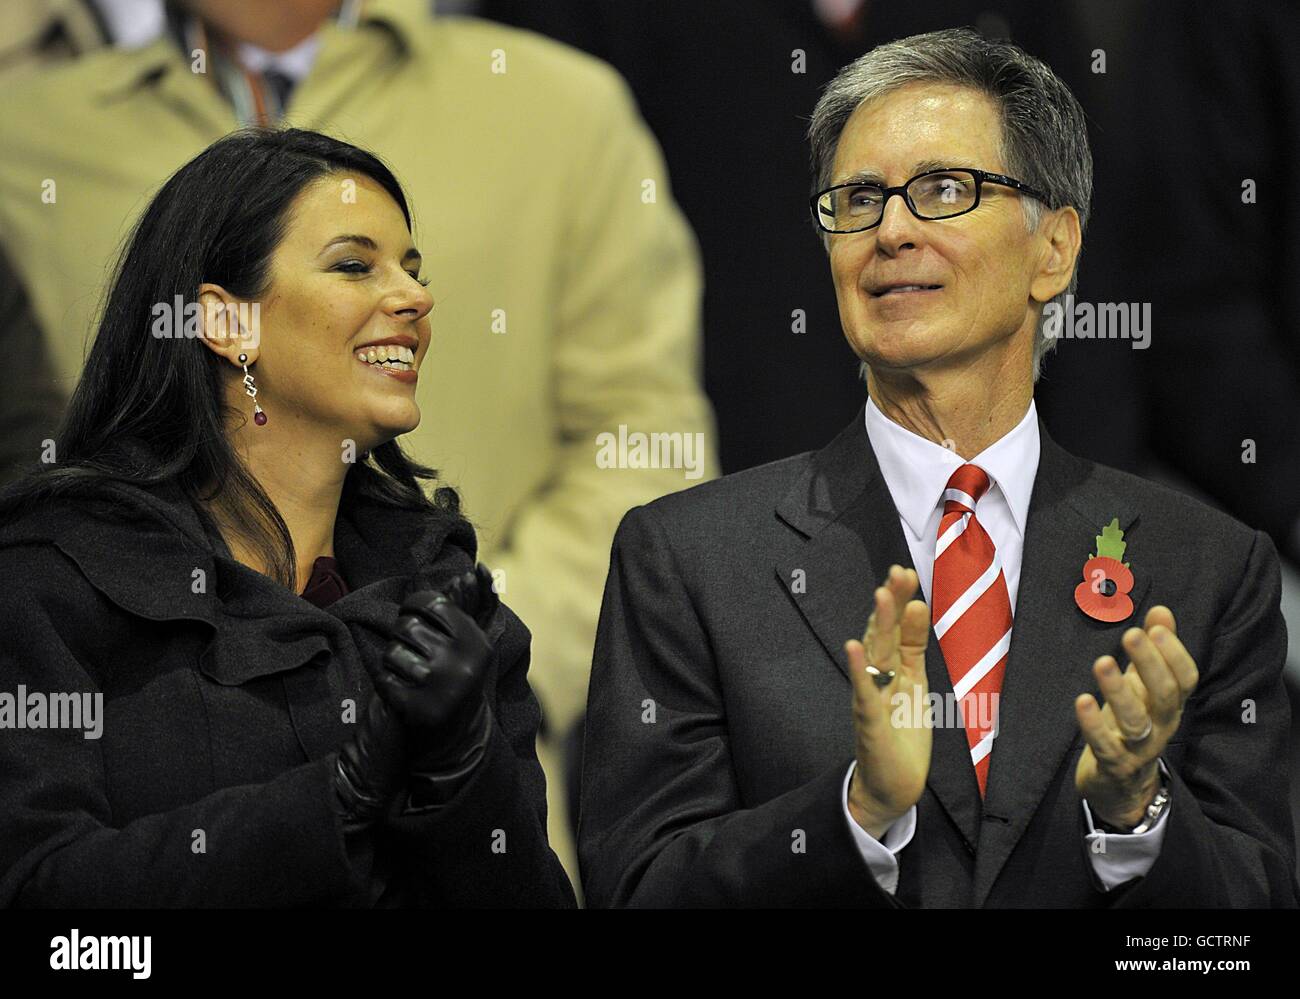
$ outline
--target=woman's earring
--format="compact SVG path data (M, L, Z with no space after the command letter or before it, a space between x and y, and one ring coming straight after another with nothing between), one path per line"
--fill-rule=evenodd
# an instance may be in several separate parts
M247 362L247 354L241 353L238 359L244 370L244 382L247 394L254 399L255 408L254 421L256 425L261 426L267 424L267 416L256 401L257 389L254 383L253 375L248 371Z

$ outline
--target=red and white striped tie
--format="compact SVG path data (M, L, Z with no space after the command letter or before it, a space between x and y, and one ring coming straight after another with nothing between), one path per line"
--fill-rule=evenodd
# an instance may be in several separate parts
M961 709L981 796L985 795L995 731L997 703L1006 668L1013 619L1006 582L994 544L974 514L977 502L990 488L989 476L979 466L967 463L951 475L943 495L944 509L938 532L932 583L932 621Z

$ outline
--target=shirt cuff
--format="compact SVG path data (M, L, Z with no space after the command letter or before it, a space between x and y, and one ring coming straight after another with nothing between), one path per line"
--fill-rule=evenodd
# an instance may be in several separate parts
M1162 845L1169 815L1174 803L1170 801L1153 827L1143 833L1109 833L1097 830L1086 799L1081 799L1088 831L1085 835L1086 848L1094 871L1106 890L1110 891L1130 880L1145 876L1156 861ZM1162 758L1157 761L1165 786L1171 785L1171 776Z
M857 761L850 764L842 788L841 798L843 811L859 852L878 884L891 895L896 893L899 875L898 853L910 843L916 828L916 806L912 806L907 813L895 821L886 831L882 841L876 839L860 826L852 816L848 806L848 796L850 783Z

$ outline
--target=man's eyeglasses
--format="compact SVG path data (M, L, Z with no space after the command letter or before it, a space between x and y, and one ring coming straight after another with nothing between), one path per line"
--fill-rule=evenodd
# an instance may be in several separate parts
M946 219L970 212L980 204L982 184L989 183L1009 187L1049 204L1047 196L1010 177L974 169L961 168L930 171L914 177L901 186L886 188L875 184L855 182L833 186L812 197L810 203L815 221L822 230L829 233L848 233L864 231L879 226L887 200L895 194L901 195L910 211L918 218L924 220Z

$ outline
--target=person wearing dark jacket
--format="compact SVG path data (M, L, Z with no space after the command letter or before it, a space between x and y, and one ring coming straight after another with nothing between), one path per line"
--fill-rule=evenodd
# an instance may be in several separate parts
M841 70L818 100L808 129L815 175L808 207L824 239L846 337L867 368L869 398L829 445L680 492L628 512L616 534L592 667L583 773L578 841L585 901L597 907L1142 908L1296 908L1299 903L1285 749L1291 715L1282 678L1287 643L1277 550L1268 536L1173 490L1075 456L1054 441L1037 416L1032 387L1051 336L1041 320L1073 284L1093 192L1084 112L1061 78L1019 47L957 28L908 37L873 49Z
M312 132L249 130L216 142L164 183L129 240L51 462L0 493L0 669L0 905L228 907L573 906L574 892L547 841L544 779L534 751L540 710L527 682L530 632L499 600L453 489L422 489L437 474L406 459L395 438L419 423L413 385L429 351L431 299L421 280L406 201L392 173L369 152Z

